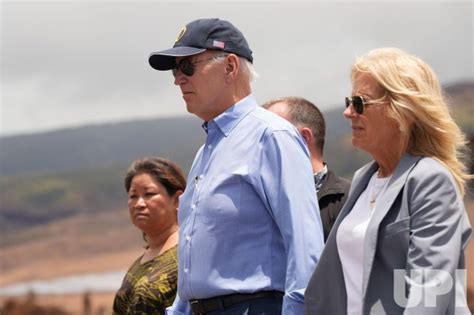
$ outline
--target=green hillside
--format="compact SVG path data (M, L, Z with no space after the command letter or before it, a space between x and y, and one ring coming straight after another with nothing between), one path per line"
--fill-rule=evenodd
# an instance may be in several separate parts
M98 213L115 210L126 206L126 196L123 186L123 178L127 166L106 167L79 171L41 175L24 175L1 177L0 182L0 198L1 202L0 225L4 234L0 241L2 245L10 241L9 235L22 229L74 216L78 214L89 214L94 215Z

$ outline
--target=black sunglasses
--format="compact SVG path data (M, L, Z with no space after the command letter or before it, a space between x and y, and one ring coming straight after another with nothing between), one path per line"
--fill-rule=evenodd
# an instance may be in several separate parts
M361 96L353 96L349 97L345 97L345 103L346 109L350 107L352 104L353 109L356 113L360 115L364 113L365 106L369 105L374 102L371 102L367 101Z
M183 59L178 63L176 65L172 70L172 73L174 77L176 77L177 71L180 70L184 75L188 76L192 76L194 73L195 69L195 65L199 63L216 59L227 56L228 55L218 55L220 56L215 56L211 58L200 60L199 60L192 62L191 62L189 58Z

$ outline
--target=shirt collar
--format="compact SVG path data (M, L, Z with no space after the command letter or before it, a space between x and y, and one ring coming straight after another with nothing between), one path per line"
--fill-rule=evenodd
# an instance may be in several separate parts
M222 133L227 137L230 133L247 114L252 110L258 106L256 101L253 95L249 93L249 95L245 97L209 122L207 123L203 123L203 129L207 132L210 124L215 123Z
M325 163L324 166L321 170L314 174L314 180L316 188L317 192L321 186L323 181L327 174L328 170L327 166Z

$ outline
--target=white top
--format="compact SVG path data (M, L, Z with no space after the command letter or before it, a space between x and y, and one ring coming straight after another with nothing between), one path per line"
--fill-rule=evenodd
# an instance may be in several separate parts
M362 292L364 253L364 245L365 237L368 225L374 211L376 202L384 192L388 181L391 177L379 178L375 172L363 193L359 197L349 214L344 218L339 227L336 237L337 247L342 266L347 295L347 314L362 314Z

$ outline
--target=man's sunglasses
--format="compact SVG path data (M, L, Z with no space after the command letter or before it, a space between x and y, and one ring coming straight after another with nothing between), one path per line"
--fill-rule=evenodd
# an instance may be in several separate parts
M184 59L183 59L178 63L176 65L172 70L172 73L175 78L179 69L184 75L188 76L192 76L194 73L195 69L195 65L199 63L216 59L227 56L228 55L218 55L220 56L215 56L211 58L200 60L199 60L192 62L188 58Z
M361 96L352 96L350 97L345 97L345 103L346 109L350 107L352 104L353 109L356 113L360 115L363 114L365 107L369 105L375 103L371 101L367 101Z

